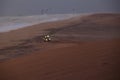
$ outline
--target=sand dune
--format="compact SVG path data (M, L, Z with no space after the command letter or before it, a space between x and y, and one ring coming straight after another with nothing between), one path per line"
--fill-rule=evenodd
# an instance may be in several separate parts
M105 35L109 37L109 36L113 35L111 36L119 36L120 25L119 20L120 22L120 15L118 14L96 14L94 15L90 15L81 17L77 16L77 17L66 20L60 21L50 22L46 23L42 23L28 27L19 29L4 33L0 33L0 41L1 39L0 43L0 45L1 43L0 48L14 45L21 43L20 41L22 40L34 38L35 36L39 36L45 34L52 31L49 31L57 28L57 30L62 29L59 31L55 33L57 33L61 32L60 35L62 35L61 33L67 34L68 32L68 35L75 34L79 35L80 34L87 36L85 35L88 34L99 34L95 36L99 36L101 34L103 36Z
M0 80L120 80L119 74L120 74L119 68L120 58L119 60L120 54L120 21L120 14L109 14L105 13L107 14L96 14L79 17L78 16L67 20L51 22L43 23L20 29L9 32L4 33L0 33ZM41 37L44 34L51 34L53 35L52 39L54 39L50 42L44 42Z

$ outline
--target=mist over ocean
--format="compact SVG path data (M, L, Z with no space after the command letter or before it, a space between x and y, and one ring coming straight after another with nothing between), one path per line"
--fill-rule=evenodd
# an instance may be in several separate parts
M33 25L39 23L51 21L54 21L64 19L68 17L72 17L73 15L80 14L100 13L120 13L120 0L1 0L0 3L0 32L3 32L12 30L21 28L26 26ZM61 15L56 15L56 14L60 14Z
M49 15L45 14L47 15L39 15L25 16L16 16L12 17L14 16L10 17L11 16L7 17L0 17L0 32L7 32L13 30L14 30L25 27L37 24L46 22L50 22L55 21L67 19L74 17L78 15L81 15L79 14L57 14Z
M57 14L78 13L94 13L98 12L96 13L109 12L120 12L120 0L0 0L0 16L13 16L30 15L35 15L46 14L44 13L49 14Z

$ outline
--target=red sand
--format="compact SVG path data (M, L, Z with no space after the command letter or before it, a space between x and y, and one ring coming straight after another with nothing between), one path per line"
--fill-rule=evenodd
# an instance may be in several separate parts
M11 60L8 60L0 62L0 80L120 80L120 69L119 71L120 65L119 66L120 60L120 35L119 37L120 31L120 14L93 14L95 15L85 16L81 18L75 18L68 20L53 22L46 23L35 25L17 30L5 33L1 33L0 36L0 59L8 57ZM57 41L53 40L53 42L47 43L40 41L41 40L40 36L46 32L46 29L50 29L54 31L55 28L57 31L54 38L59 41ZM33 53L27 55L21 56L14 58L10 56L18 54L19 56L19 52L25 52L20 54L22 54ZM65 35L67 34L67 37L62 36L58 36L62 34ZM79 37L70 36L72 35L78 36ZM59 32L59 29L63 29L61 30ZM36 49L38 50L36 53Z
M0 80L118 80L120 79L119 77L120 71L118 70L120 66L118 65L120 62L120 41L119 39L117 40L100 41L84 43L79 43L75 45L72 45L68 47L59 48L55 49L48 49L50 50L40 52L26 56L18 57L20 58L15 58L5 62L1 63L0 64Z

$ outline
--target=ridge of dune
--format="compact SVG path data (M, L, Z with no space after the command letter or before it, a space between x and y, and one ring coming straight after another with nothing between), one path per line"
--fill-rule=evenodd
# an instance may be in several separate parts
M24 40L29 38L29 39L34 37L35 36L42 35L47 33L51 31L45 31L48 29L54 29L59 28L57 29L64 27L68 27L69 29L69 26L79 26L80 29L80 26L83 33L84 33L85 29L84 29L81 28L84 28L84 26L89 28L85 30L87 30L90 29L89 26L93 27L97 26L95 27L105 27L106 29L110 29L109 28L114 30L113 28L115 28L115 32L117 34L119 34L120 22L119 24L120 19L120 15L118 14L108 14L110 13L106 14L108 13L104 14L105 13L101 14L103 13L99 14L94 14L79 16L73 17L69 19L60 21L56 21L52 22L42 23L38 24L23 28L17 30L9 31L11 32L0 33L0 41L1 39L0 44L1 44L0 47L3 46L9 46L17 44L21 43L20 42L20 40ZM92 30L98 30L96 29L92 28L94 29ZM103 30L104 30L104 28L100 28ZM73 34L75 33L74 31ZM112 33L114 33L113 31ZM78 34L80 34L79 32ZM99 31L99 28L98 29Z

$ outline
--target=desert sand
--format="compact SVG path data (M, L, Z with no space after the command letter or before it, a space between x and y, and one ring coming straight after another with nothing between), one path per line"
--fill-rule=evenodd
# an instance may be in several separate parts
M75 17L67 20L51 22L34 25L29 27L16 30L10 32L0 33L0 45L0 80L120 80L120 69L119 71L120 56L120 14L110 14L104 13L106 14L94 14L81 17ZM51 34L53 35L52 40L51 42L44 42L41 37L41 36L45 34Z

